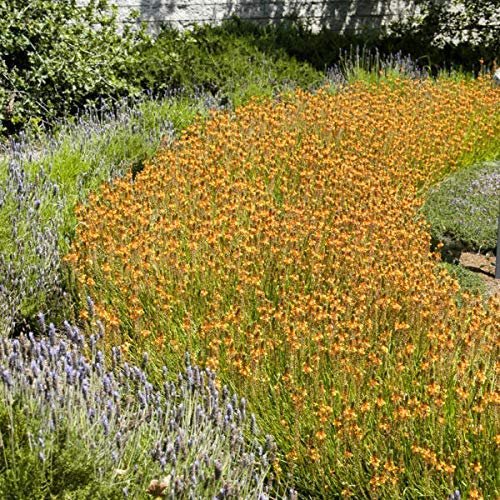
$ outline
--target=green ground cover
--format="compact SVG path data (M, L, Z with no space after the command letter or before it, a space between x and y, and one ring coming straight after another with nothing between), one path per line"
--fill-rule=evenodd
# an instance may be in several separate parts
M450 245L454 242L459 247L474 251L488 251L496 248L500 193L500 160L480 163L461 169L457 172L448 176L428 192L424 206L423 211L431 226L431 235L435 241L442 241Z

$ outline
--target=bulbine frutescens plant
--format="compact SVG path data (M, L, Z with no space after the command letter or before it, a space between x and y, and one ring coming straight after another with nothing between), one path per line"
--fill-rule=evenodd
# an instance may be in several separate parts
M14 492L16 498L46 498L52 495L71 495L64 498L145 498L148 494L164 498L267 498L270 485L269 476L275 457L276 447L271 436L261 435L251 414L247 413L246 402L218 385L214 372L191 365L187 356L185 369L172 378L165 366L163 387L154 387L148 375L148 359L145 355L140 366L128 365L119 348L113 348L108 362L99 347L103 332L98 322L94 333L87 337L66 321L63 332L58 332L52 323L47 326L41 314L39 326L44 335L39 339L31 333L12 339L0 339L0 421L2 453L0 457L0 494L4 499Z
M458 284L444 271L438 272L427 224L418 211L423 190L468 159L475 161L493 152L499 135L498 95L488 81L418 80L395 78L373 86L359 81L341 92L285 95L278 102L256 101L231 113L216 113L211 120L189 128L178 142L162 150L134 181L122 180L102 188L99 196L77 210L80 222L72 251L65 259L73 268L83 296L90 292L111 337L131 348L160 350L175 364L187 349L247 398L269 433L274 435L301 492L313 498L336 498L342 495L357 498L445 497L456 486L464 494L495 495L494 337L499 319L498 300L485 307L470 295L459 308L456 298Z

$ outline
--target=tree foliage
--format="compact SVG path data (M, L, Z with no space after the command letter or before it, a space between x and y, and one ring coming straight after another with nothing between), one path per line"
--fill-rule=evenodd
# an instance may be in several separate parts
M73 112L81 106L93 100L135 92L127 77L127 68L137 54L138 42L145 36L143 30L133 30L127 27L120 33L118 29L117 11L109 6L107 0L91 0L84 6L79 5L76 0L0 0L0 127L12 131L18 129L29 121L50 120L58 116Z
M498 50L500 37L500 3L496 0L414 0L419 10L419 15L411 20L415 29L428 36L432 44L441 48L447 45L457 46L463 44L487 47Z

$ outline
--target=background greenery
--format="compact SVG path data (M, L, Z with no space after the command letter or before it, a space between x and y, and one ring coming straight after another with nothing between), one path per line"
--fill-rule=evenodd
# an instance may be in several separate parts
M492 29L481 29L481 15L496 12L493 0L465 1L466 16L453 15L434 0L419 0L422 13L419 18L392 25L389 29L340 34L324 29L317 33L292 17L273 25L260 25L236 18L227 20L220 26L199 26L190 31L181 32L165 26L155 38L136 23L128 22L120 32L115 8L106 0L92 0L84 7L78 6L76 0L0 0L0 133L13 134L29 126L34 129L53 125L59 117L78 114L85 105L109 105L121 97L136 97L145 91L160 96L173 89L208 91L225 103L241 104L252 94L269 95L289 86L315 87L324 82L325 72L342 63L354 47L383 56L398 53L411 55L417 66L435 74L444 69L461 69L477 73L498 58L500 47L498 37L491 36ZM365 59L366 69L377 69L377 58ZM454 31L465 35L458 41L449 40ZM481 34L473 37L474 29Z

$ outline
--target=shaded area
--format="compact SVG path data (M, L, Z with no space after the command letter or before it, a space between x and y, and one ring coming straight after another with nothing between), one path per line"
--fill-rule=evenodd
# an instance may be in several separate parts
M447 18L442 15L439 5L432 4L430 12L418 26L411 20L429 6L425 0L311 0L307 1L291 0L197 0L193 3L183 0L117 0L120 4L121 18L124 19L131 9L137 9L140 18L156 33L165 27L181 30L196 25L222 26L226 32L236 35L252 35L256 47L269 53L276 49L282 49L300 61L305 61L322 71L339 63L357 46L383 54L393 54L410 55L419 67L436 76L440 70L463 69L477 74L493 67L499 49L498 42L473 44L465 43L454 44L449 41L438 46L434 40L443 34L443 26L447 26ZM461 26L461 30L467 30L468 26ZM376 69L370 66L365 69Z
M218 23L233 16L263 23L278 23L288 18L298 19L313 30L325 28L343 33L357 31L364 29L377 29L391 21L397 20L403 15L411 14L414 10L413 2L409 0L341 0L335 1L313 0L306 1L288 0L244 0L240 1L224 0L195 1L181 0L174 1L164 0L117 0L122 16L132 9L138 9L141 19L151 24L153 29L165 22L174 27L183 28L198 23Z
M471 252L465 252L460 257L460 265L476 274L483 281L487 294L490 295L500 294L500 280L494 279L495 271L495 257Z

